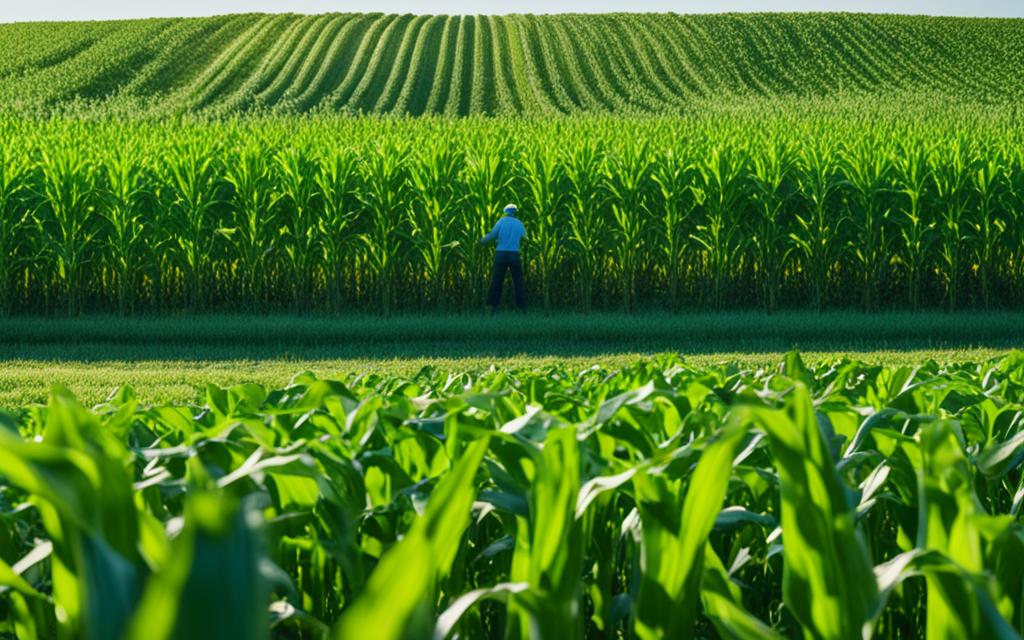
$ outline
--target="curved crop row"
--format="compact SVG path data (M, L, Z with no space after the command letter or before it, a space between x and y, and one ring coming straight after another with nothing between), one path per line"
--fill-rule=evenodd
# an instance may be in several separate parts
M305 25L297 42L285 43L279 65L275 70L268 69L265 73L264 87L253 91L257 103L263 105L274 105L279 101L282 94L290 88L302 86L301 75L308 75L312 63L317 63L316 48L322 47L326 39L330 38L336 27L342 20L342 16L324 15L310 21Z
M261 48L258 55L253 60L259 59L250 69L247 75L240 75L242 83L234 83L235 77L229 78L230 87L224 86L216 99L217 107L229 110L239 110L252 106L262 90L280 76L281 70L292 52L302 38L308 23L304 20L288 20L282 31L274 33L273 41L264 41L268 45Z
M345 70L345 74L340 80L339 84L323 97L320 103L335 109L343 108L348 104L353 93L368 73L368 69L375 64L374 55L381 39L388 33L394 22L398 20L399 16L389 15L375 19L363 33L358 46L353 55L351 63Z
M401 42L394 56L382 55L381 58L386 61L391 60L390 71L381 79L378 96L366 98L367 111L382 113L393 112L405 85L416 80L416 65L422 58L422 42L429 39L432 26L438 24L439 17L416 16L405 29Z
M315 70L315 74L305 86L296 88L298 93L294 98L290 97L293 88L290 88L285 103L300 111L313 107L325 96L329 94L340 85L345 76L347 65L363 42L369 23L375 20L376 16L369 14L360 14L350 18L334 38L329 48Z
M247 70L259 55L265 39L274 39L274 34L278 33L287 20L286 16L262 16L245 29L240 31L230 44L217 54L211 62L177 97L178 102L185 108L201 108L230 93L230 87L242 83L247 76Z
M850 95L873 96L929 93L974 102L1007 103L1024 100L1024 32L1019 21L848 14L597 15L417 17L376 14L255 16L86 24L1 25L0 104L19 111L58 107L67 102L115 103L128 98L158 114L209 108L222 112L243 111L254 107L298 111L314 109L451 115L540 114L553 112L676 113L687 110L697 100L750 96L816 99Z
M448 16L445 21L439 44L439 53L436 60L432 77L423 79L428 82L429 92L422 103L422 108L410 109L411 115L421 115L425 113L435 114L444 113L454 81L459 37L462 24L461 20L454 16Z
M378 104L376 110L383 113L391 112L416 115L422 114L430 94L431 80L438 74L435 66L440 60L439 56L429 55L440 47L440 42L446 32L449 19L445 16L432 16L418 33L413 49L410 54L409 68L397 93L389 104Z

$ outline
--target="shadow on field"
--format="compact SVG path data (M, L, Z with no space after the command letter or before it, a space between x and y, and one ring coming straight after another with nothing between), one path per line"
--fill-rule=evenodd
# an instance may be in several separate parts
M11 317L0 321L0 360L224 360L284 358L340 358L361 359L508 357L518 355L579 357L620 353L676 352L690 354L783 352L794 348L806 351L885 351L974 348L1007 349L1024 347L1024 314L1009 312L971 313L900 313L866 314L845 312L760 314L754 312L711 314L573 314L441 315L379 317L364 315L328 317L222 315L120 318L99 315L74 318Z

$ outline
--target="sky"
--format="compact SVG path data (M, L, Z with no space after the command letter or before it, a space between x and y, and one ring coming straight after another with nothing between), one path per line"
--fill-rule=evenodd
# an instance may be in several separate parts
M177 0L173 2L161 0L0 0L0 22L40 20L78 20L122 18L211 15L246 12L286 12L309 13L378 11L391 13L464 14L545 13L630 11L696 13L739 11L854 11L992 17L1024 17L1024 0L859 0L559 0L504 0L500 2L482 2L478 0Z

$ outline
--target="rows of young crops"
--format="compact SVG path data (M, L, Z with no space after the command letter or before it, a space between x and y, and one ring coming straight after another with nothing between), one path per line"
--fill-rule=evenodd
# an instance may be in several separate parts
M0 310L7 312L230 310L474 309L482 305L492 248L478 245L507 201L519 202L528 234L525 256L530 304L547 308L813 308L1020 308L1024 303L1024 133L1018 113L952 105L943 115L895 114L903 106L857 101L841 106L754 103L700 117L645 119L476 120L285 117L204 122L189 120L138 122L6 119L0 126Z
M1019 518L1024 497L1024 352L988 364L887 368L846 361L812 370L791 353L776 371L696 370L669 356L616 370L493 371L479 375L425 370L411 379L367 375L334 382L300 374L287 389L269 392L255 385L207 389L205 407L146 407L126 389L90 412L57 389L47 405L0 417L0 631L23 638L363 638L785 638L1017 638L1024 627L1024 529Z
M0 105L16 110L63 109L77 100L97 101L122 113L166 114L197 109L225 112L272 109L289 111L317 109L406 114L543 114L577 112L677 112L692 109L696 99L740 96L868 94L930 91L988 101L1019 101L1024 95L1024 32L1020 21L839 14L763 14L695 16L637 14L525 16L426 16L367 14L253 15L91 23L47 23L0 25Z

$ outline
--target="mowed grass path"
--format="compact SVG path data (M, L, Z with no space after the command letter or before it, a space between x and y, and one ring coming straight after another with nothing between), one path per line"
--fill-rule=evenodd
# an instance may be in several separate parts
M326 378L368 373L412 375L427 365L453 371L477 371L489 368L618 367L663 352L683 353L695 366L730 362L746 368L772 367L791 349L800 349L809 363L827 362L846 356L880 364L915 364L927 359L943 362L983 361L1024 346L1024 313L898 313L870 315L839 313L785 313L767 317L759 313L689 314L500 315L494 318L478 315L443 315L380 317L217 316L122 319L104 316L64 319L17 317L0 321L0 407L13 408L44 401L52 384L66 385L88 405L103 401L116 387L129 384L146 403L200 402L207 383L224 386L246 381L281 388L297 373L308 370Z
M597 365L608 369L624 367L652 354L640 353L611 353L565 358L525 355L493 358L477 357L438 359L429 358L365 359L313 359L273 358L262 360L111 360L94 362L77 360L7 360L0 363L0 409L14 409L45 402L52 384L68 387L86 406L101 403L120 385L129 385L146 404L202 403L206 384L226 386L251 381L268 388L283 388L296 373L309 370L321 377L337 378L366 373L413 375L423 367L432 366L448 371L483 371L490 367L543 369L556 365L578 370ZM849 357L875 364L897 364L911 366L928 359L944 362L977 362L1004 355L1007 351L991 348L852 351L814 351L802 353L806 363L814 365ZM696 366L730 363L750 369L774 367L782 361L784 352L728 352L688 355L686 361Z

